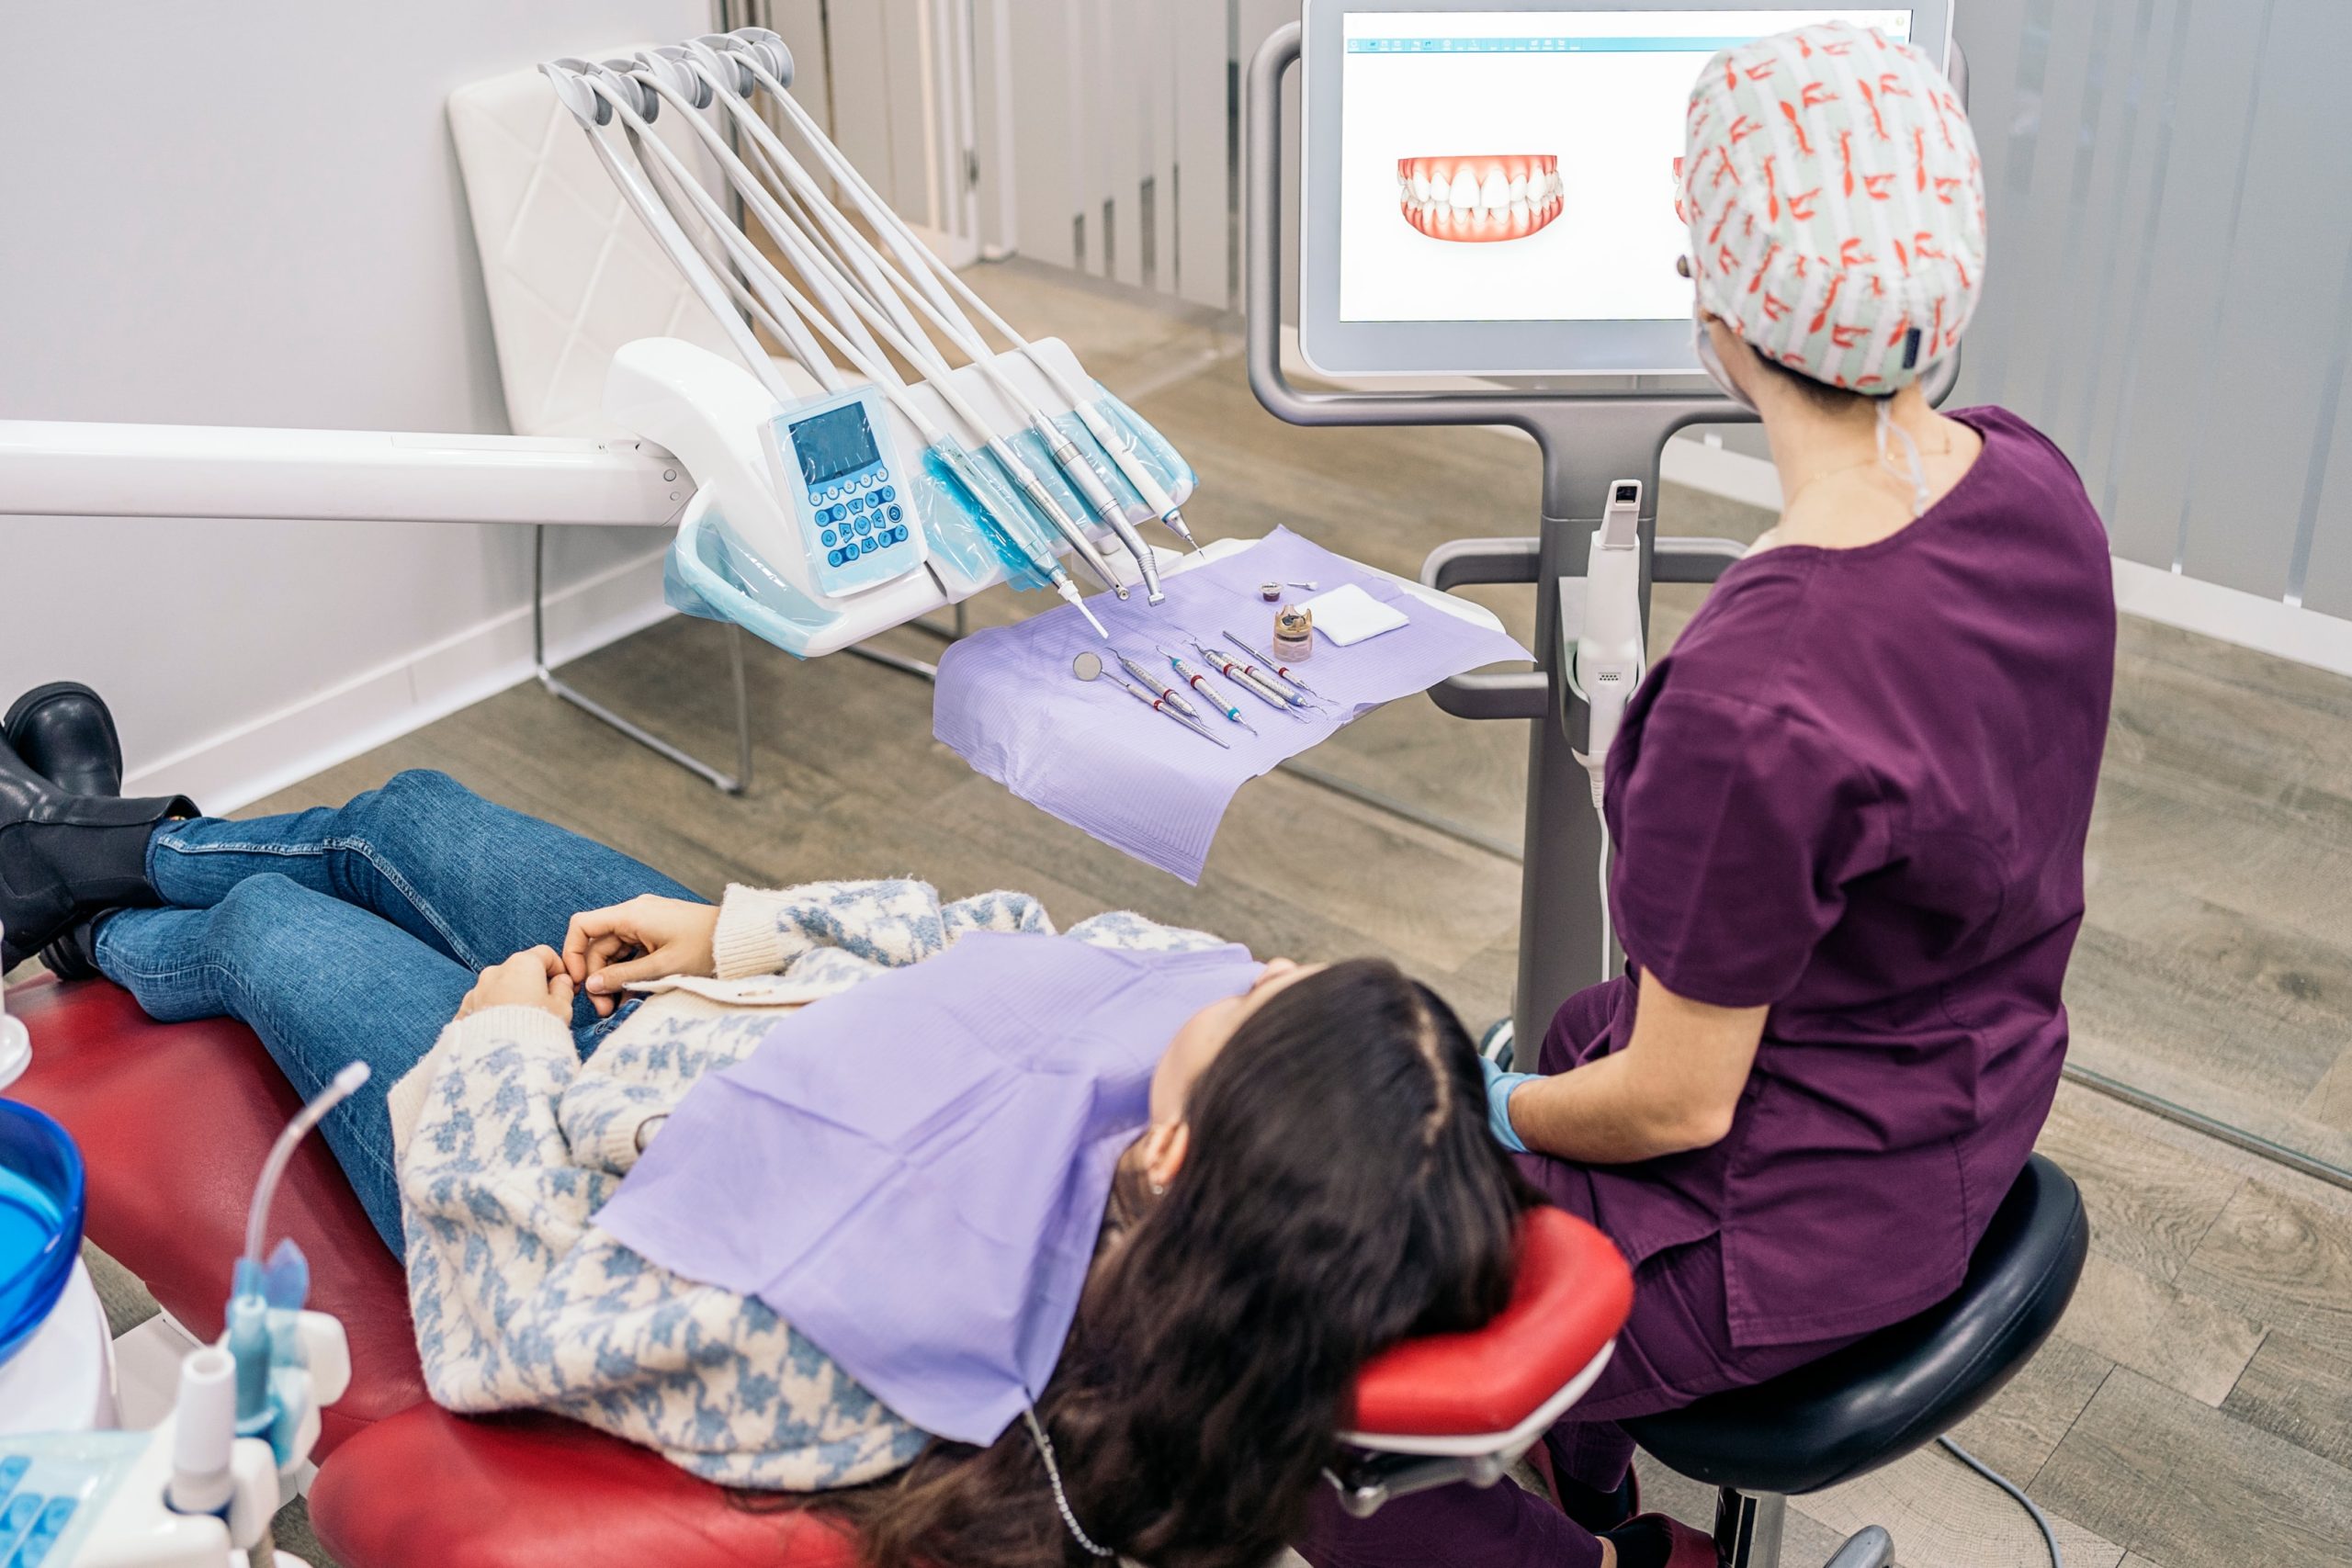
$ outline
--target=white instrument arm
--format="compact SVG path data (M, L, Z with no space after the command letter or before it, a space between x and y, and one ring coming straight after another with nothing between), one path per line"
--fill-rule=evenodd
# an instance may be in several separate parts
M693 493L695 482L676 457L650 442L628 437L587 438L0 420L0 516L160 517L636 526L673 525Z

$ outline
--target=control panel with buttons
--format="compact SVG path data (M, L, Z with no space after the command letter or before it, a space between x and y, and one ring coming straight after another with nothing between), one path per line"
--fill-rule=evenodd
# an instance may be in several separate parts
M927 557L925 544L904 488L911 468L895 448L880 391L869 385L794 405L770 421L769 444L779 491L789 496L800 524L817 588L827 596L839 596L888 581L920 567Z

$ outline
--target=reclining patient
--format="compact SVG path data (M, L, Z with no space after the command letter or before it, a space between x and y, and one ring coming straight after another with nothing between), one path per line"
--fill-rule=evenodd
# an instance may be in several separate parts
M409 772L341 807L243 822L195 817L186 802L67 802L0 747L0 840L15 840L0 894L11 962L44 941L52 968L96 967L164 1021L228 1014L248 1022L306 1097L356 1058L374 1075L322 1128L384 1242L404 1255L426 1381L435 1401L458 1411L549 1409L656 1449L692 1472L739 1487L832 1495L814 1504L855 1524L876 1562L1080 1563L1114 1552L1163 1568L1264 1562L1302 1529L1357 1369L1399 1337L1483 1323L1507 1295L1515 1222L1531 1197L1491 1137L1475 1050L1445 1004L1383 961L1262 965L1202 934L1107 913L1057 939L1035 900L1002 892L945 904L911 880L729 890L718 908L619 852L481 799L441 773ZM861 1091L865 1115L903 1095L938 1135L922 1153L947 1171L989 1127L953 1122L977 1098L908 1077L908 1062L955 1063L939 1040L898 1039L930 1003L987 993L968 957L1023 937L1117 954L1143 986L1243 960L1238 977L1186 1017L1139 1008L1160 1039L1119 1041L1115 1009L1091 1026L1136 1062L1135 1119L1105 1157L1035 1173L1086 1231L1034 1386L979 1419L919 1375L902 1386L956 1409L967 1442L917 1426L760 1298L657 1267L598 1220L634 1168L752 1215L732 1231L683 1209L677 1190L636 1213L656 1243L750 1249L817 1211L842 1293L886 1281L905 1299L849 1331L865 1358L923 1368L922 1347L888 1344L892 1322L934 1320L986 1292L890 1253L950 1233L920 1207L841 1200L836 1168L801 1171L748 1121L696 1121L695 1085L766 1060L762 1043L789 1022L801 1070ZM863 1007L871 1038L822 1028L829 1010ZM781 1108L820 1129L851 1111L820 1103ZM1000 1143L982 1151L998 1168L1052 1156ZM752 1174L753 1192L710 1186L731 1167ZM1068 1055L1021 1092L1046 1094ZM963 970L956 998L923 981ZM710 1126L738 1130L737 1147L711 1147ZM1020 1261L1047 1279L1052 1257Z

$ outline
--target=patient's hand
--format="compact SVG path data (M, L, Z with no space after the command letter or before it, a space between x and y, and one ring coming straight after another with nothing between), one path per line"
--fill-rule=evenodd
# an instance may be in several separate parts
M552 948L542 945L513 956L482 971L475 987L462 1000L457 1016L461 1019L486 1009L514 1005L540 1007L569 1026L573 1006L574 986L562 959Z
M709 976L715 971L714 941L719 910L714 906L644 894L619 905L576 915L570 923L561 960L572 981L582 986L600 1016L611 1015L622 988L630 983L678 976Z

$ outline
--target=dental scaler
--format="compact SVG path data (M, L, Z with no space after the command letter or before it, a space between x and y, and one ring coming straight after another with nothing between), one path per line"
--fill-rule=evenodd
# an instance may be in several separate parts
M1295 717L1302 716L1295 711L1297 705L1282 691L1253 670L1238 662L1230 657L1194 641L1195 650L1213 670L1265 704Z
M1116 653L1118 660L1130 675L1183 716L1197 720L1201 717L1198 710L1170 685L1149 670L1147 666L1125 653Z
M1263 660L1272 673L1270 680L1287 689L1286 696L1296 705L1303 706L1307 700L1321 700L1316 693L1277 660L1227 630L1225 635L1230 646L1252 658Z
M1241 711L1220 694L1207 682L1205 677L1193 669L1179 655L1161 650L1171 670L1229 720L1253 735L1259 734L1241 716Z
M1079 653L1073 661L1073 672L1080 680L1089 682L1103 679L1201 738L1229 750L1229 744L1210 731L1197 719L1190 718L1169 705L1166 700L1106 671L1099 655L1089 651Z

